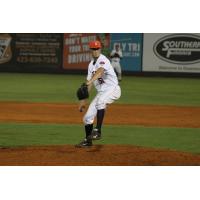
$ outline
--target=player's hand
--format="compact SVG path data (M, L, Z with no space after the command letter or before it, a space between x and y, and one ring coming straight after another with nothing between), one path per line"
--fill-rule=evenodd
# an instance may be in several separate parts
M92 84L92 81L90 80L86 82L87 87L88 86Z
M79 108L78 108L80 112L83 112L86 107L87 102L86 102L85 98L84 100L80 100L79 103Z

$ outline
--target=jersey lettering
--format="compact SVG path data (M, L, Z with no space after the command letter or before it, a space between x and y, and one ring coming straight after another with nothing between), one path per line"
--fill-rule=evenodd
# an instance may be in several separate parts
M98 78L99 85L100 84L102 84L106 82L102 79L104 78Z
M97 79L99 84L102 84L106 82L102 79L104 78L99 78ZM95 76L93 75L97 72L95 71L92 72L93 76Z

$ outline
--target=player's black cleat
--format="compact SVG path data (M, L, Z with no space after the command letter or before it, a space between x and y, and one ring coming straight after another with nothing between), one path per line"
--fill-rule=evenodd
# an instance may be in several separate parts
M101 138L101 132L98 131L98 129L93 129L91 136L90 136L92 140L100 140Z
M90 139L85 138L84 140L79 143L80 144L78 144L74 146L78 148L87 147L91 147L92 145L92 140Z

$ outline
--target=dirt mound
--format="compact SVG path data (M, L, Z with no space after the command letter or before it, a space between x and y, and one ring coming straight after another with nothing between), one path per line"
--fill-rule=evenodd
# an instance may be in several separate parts
M64 146L47 146L29 147L7 148L0 149L0 165L3 166L187 166L200 165L200 155L196 155L174 151L162 150L151 148L147 148L137 147L129 145L128 146L122 145L95 145L90 148L76 148L71 145L66 145Z

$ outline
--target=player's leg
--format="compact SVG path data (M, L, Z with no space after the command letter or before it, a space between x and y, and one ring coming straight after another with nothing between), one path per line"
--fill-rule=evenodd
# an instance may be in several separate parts
M121 82L122 76L121 66L119 62L117 64L116 62L115 68L117 72L119 82L120 80Z
M122 72L120 62L119 65L119 69L118 80L121 81L122 79Z
M97 114L97 110L96 105L97 97L95 97L95 98L91 103L89 106L87 111L83 118L83 123L85 124L85 128L86 138L88 138L90 136L93 129L94 118L95 118Z
M121 90L119 86L117 86L117 87L110 91L104 93L100 95L98 99L97 100L96 104L97 112L97 123L95 129L93 131L91 136L93 140L96 140L101 139L101 130L103 122L104 117L105 115L106 105L109 104L113 103L116 100L120 98L121 94Z
M112 63L111 64L118 78L118 73L116 67L116 62L112 61Z
M93 125L94 119L97 113L97 110L95 105L97 100L97 96L96 96L89 106L89 107L86 113L83 118L83 120L85 127L85 139L75 146L78 147L87 147L92 146L91 134L93 129Z
M97 110L97 121L96 126L93 130L91 136L92 140L97 140L101 139L101 128L102 126L105 113L105 109L106 108Z

